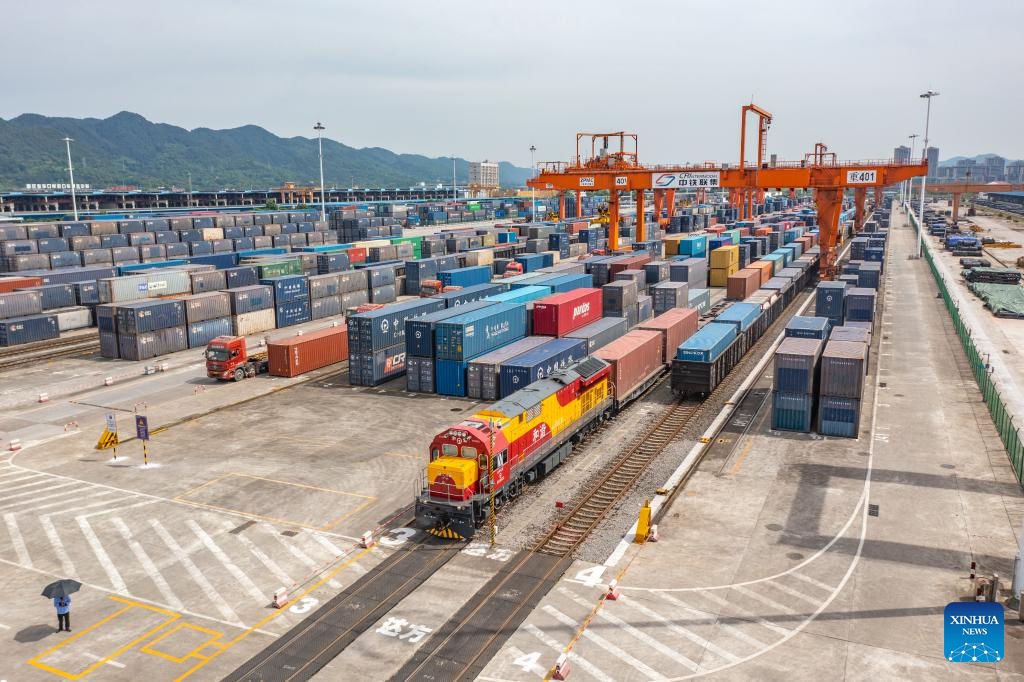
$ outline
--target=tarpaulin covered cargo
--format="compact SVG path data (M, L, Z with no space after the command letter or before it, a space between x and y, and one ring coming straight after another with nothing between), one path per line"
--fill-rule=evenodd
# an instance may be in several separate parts
M825 344L823 340L789 337L784 339L777 349L774 358L774 390L791 393L813 393L817 391L821 355Z
M675 358L681 360L704 362L713 362L737 337L738 328L736 324L712 322L707 324L686 340L677 348Z
M274 376L291 377L347 360L349 356L348 349L348 331L346 326L339 326L323 330L271 341L267 343L269 373Z
M563 336L602 318L602 290L588 288L555 294L536 301L533 308L533 333L540 335Z
M641 321L637 327L640 329L659 332L663 337L663 351L662 362L668 365L675 356L677 348L687 339L697 332L699 316L696 310L685 308L674 308L648 321Z
M505 397L528 385L586 357L586 343L583 339L563 338L552 340L535 348L503 362L499 370L499 382L501 397Z
M611 364L611 376L612 389L616 399L622 401L633 397L633 393L641 387L649 380L664 370L663 336L661 332L636 329L630 332L619 339L595 351L592 355Z

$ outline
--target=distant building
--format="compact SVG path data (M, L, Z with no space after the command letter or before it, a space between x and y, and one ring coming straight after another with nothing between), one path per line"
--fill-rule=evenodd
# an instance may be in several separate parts
M911 150L908 146L900 146L895 148L893 158L896 163L904 163L910 161Z
M472 187L478 187L482 189L499 188L499 167L497 163L486 161L480 162L469 162L469 185Z
M1019 160L1008 163L1005 168L1005 178L1007 182L1014 183L1024 183L1024 161Z
M979 173L983 178L983 182L1005 181L1006 173L1006 159L997 155L992 155L984 157L979 165Z
M928 147L926 155L928 167L928 177L931 178L937 177L939 165L939 148L935 147Z
M969 180L973 182L977 180L976 160L972 159L962 159L957 161L954 170L954 179L960 181L965 181Z

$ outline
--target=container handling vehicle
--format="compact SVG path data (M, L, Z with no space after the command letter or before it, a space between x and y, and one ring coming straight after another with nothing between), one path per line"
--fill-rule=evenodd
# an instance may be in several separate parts
M217 336L208 343L205 353L207 376L213 378L224 381L240 381L268 371L268 353L264 351L250 354L247 351L245 338L240 336Z

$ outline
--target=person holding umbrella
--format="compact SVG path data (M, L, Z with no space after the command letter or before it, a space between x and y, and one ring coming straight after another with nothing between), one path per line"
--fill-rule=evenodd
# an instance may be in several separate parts
M79 590L82 584L77 581L68 579L63 579L47 585L42 592L42 596L52 598L58 617L58 628L57 632L65 631L70 632L70 613L71 599L70 594Z

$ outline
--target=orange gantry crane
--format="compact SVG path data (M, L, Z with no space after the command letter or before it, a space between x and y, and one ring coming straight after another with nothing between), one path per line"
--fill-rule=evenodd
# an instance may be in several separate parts
M962 195L966 193L984 193L1018 191L1024 190L1024 184L1014 184L1003 182L981 183L972 183L968 181L962 182L943 182L927 184L926 192L934 194L952 194L952 218L954 222L958 219L959 211Z
M926 162L863 161L841 162L821 144L801 162L765 164L761 153L757 167L736 168L708 163L696 165L648 166L640 165L637 154L637 134L621 132L609 133L578 133L576 158L569 162L544 162L537 176L528 181L529 186L543 190L557 190L560 198L560 217L565 218L564 196L567 191L576 191L577 218L581 216L580 192L609 191L609 252L618 250L620 192L637 192L637 242L645 238L644 198L647 190L653 190L655 215L660 217L663 207L673 214L676 191L700 192L715 189L750 190L810 188L814 190L820 234L822 278L833 279L838 276L836 249L844 190L854 188L858 217L857 228L862 227L867 188L875 189L876 198L880 198L881 189L927 173ZM590 157L581 153L581 143L590 139ZM618 139L618 149L609 149L609 142ZM762 129L767 129L762 115Z

